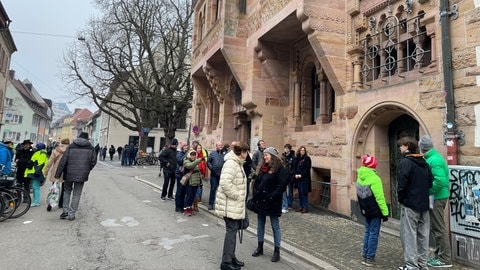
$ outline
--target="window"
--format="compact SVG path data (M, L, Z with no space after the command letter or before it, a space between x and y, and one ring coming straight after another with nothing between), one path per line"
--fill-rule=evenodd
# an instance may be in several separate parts
M239 13L242 14L246 14L247 6L247 1L245 0L238 0Z
M19 115L14 115L12 116L11 116L10 120L7 120L6 118L6 123L15 124L22 124L23 118L23 116Z
M394 75L404 78L411 71L415 71L419 72L420 68L428 66L432 60L431 51L431 41L427 34L426 28L421 21L424 16L424 12L420 12L419 14L410 18L401 18L402 14L390 15L381 15L378 24L376 17L372 16L369 21L370 31L359 43L363 46L364 60L361 72L363 83L367 85L371 85L369 82L380 79L384 82L390 81Z

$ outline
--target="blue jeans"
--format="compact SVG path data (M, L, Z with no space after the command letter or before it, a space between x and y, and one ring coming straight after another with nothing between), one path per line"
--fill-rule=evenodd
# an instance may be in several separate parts
M215 202L216 196L216 192L219 185L220 176L214 176L213 173L210 177L210 192L208 204L209 207L213 206Z
M298 188L298 192L300 208L307 209L308 209L308 191L304 190L303 183L302 181L301 181L297 183Z
M186 207L190 207L191 208L193 204L193 202L197 194L197 191L199 186L193 186L187 185L186 190L187 191L187 195L185 205Z
M380 231L381 222L381 218L379 217L367 218L366 216L365 221L365 230L363 242L363 254L362 252L363 257L370 259L374 259L375 257L378 244L378 240Z
M288 203L287 192L285 192L287 191L283 192L282 199L282 210L288 210L288 205L289 207Z
M281 241L281 231L280 226L279 217L274 216L270 216L270 220L273 233L274 241L274 246L276 247L280 247ZM258 222L257 231L257 238L258 242L264 242L265 225L266 221L266 216L258 214L257 215L257 224Z
M287 203L289 207L291 207L293 203L293 192L294 194L293 182L289 181L288 185L287 186Z

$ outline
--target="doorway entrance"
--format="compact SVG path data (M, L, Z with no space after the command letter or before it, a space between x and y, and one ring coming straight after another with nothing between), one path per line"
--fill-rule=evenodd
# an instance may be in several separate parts
M419 135L419 124L417 120L406 114L405 114L398 117L391 122L388 128L389 146L390 181L391 207L391 215L393 218L400 219L400 205L398 201L397 192L397 166L399 161L402 157L400 150L396 143L400 137L410 136L416 138L418 141Z

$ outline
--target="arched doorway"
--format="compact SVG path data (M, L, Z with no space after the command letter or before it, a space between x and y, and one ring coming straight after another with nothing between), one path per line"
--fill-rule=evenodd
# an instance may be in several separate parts
M396 143L400 137L410 136L419 139L419 124L417 120L406 114L405 114L398 117L391 122L388 127L389 147L390 180L391 208L391 215L393 218L400 219L400 205L398 201L397 192L397 165L402 156L398 147Z

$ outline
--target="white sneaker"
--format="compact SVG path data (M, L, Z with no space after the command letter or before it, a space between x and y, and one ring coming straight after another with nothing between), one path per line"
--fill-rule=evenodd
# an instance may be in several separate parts
M288 213L288 209L282 209L282 213Z

